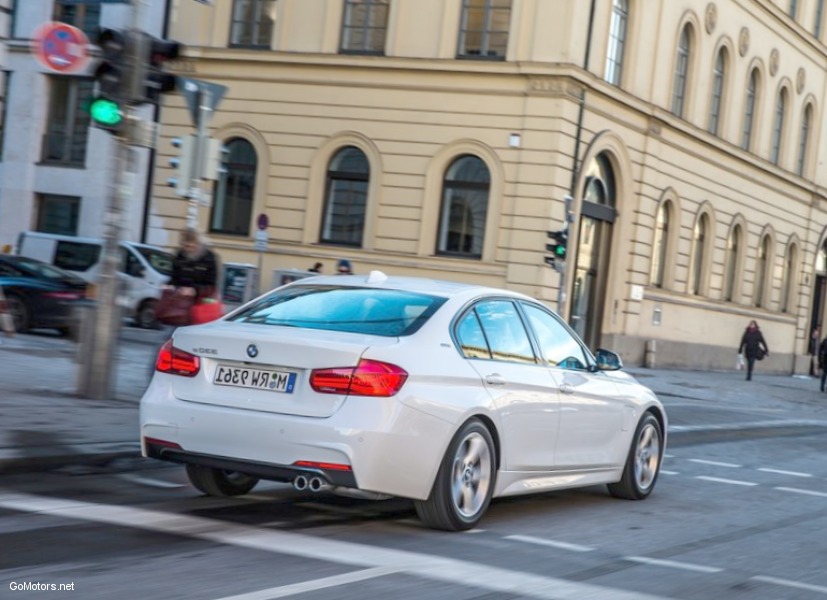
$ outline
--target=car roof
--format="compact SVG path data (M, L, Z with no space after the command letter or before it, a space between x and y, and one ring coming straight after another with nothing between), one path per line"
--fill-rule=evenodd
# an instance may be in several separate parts
M399 276L388 276L380 271L373 271L363 275L324 275L301 279L289 285L326 285L401 290L426 294L447 298L460 297L470 298L487 295L495 295L516 297L530 300L534 300L523 294L509 290L474 284L427 278Z

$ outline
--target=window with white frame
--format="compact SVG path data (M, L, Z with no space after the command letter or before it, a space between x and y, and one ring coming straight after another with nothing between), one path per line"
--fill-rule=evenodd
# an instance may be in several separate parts
M672 209L671 202L666 201L659 208L657 212L653 244L652 261L650 278L653 285L657 287L663 287L665 276L665 268L667 260L667 252L669 237L669 232Z
M673 87L672 104L672 112L679 117L684 117L685 98L689 68L691 48L691 37L689 25L683 28L679 41L676 59Z
M797 272L797 248L794 243L788 247L785 262L784 275L781 293L781 299L780 310L785 313L790 312L791 304L794 300L795 273Z
M385 50L388 18L388 10L389 0L346 0L342 27L341 44L341 52L346 53L371 54L383 54Z
M257 164L257 155L255 149L250 142L242 138L234 138L225 143L227 158L225 164L225 171L216 183L209 231L221 234L247 236L250 230L256 183Z
M731 232L727 244L723 297L724 300L730 302L734 299L737 270L741 248L741 229L740 225L736 225Z
M48 233L68 235L77 235L81 200L79 197L50 194L38 194L36 231Z
M759 77L757 69L753 69L750 75L746 93L742 141L741 147L745 150L750 150L754 123Z
M781 147L783 139L784 127L787 99L787 93L786 89L781 89L777 97L774 116L774 122L772 135L771 152L770 159L773 164L779 164L781 152Z
M628 15L628 0L613 0L613 9L609 37L609 42L605 70L605 80L614 85L620 85L622 73L623 62L627 31Z
M756 307L762 307L765 303L766 286L771 252L770 245L771 241L769 236L765 235L760 246L756 265L754 295L754 302Z
M478 157L471 155L463 155L455 160L448 168L444 178L438 237L437 253L470 258L481 258L483 248L490 189L490 173L484 162Z
M803 177L806 164L812 118L812 105L808 104L805 109L802 118L797 166L797 174Z
M698 295L702 292L702 281L706 249L706 240L708 233L708 216L704 214L699 217L696 223L693 233L692 265L690 287L691 293Z
M721 48L717 56L713 73L713 83L710 103L709 126L708 131L715 136L719 133L720 121L725 83L726 70L727 66L727 57L725 48Z
M93 84L92 80L76 77L50 77L50 88L49 110L45 133L43 137L42 162L69 166L81 167L85 164L90 118L85 106L92 94Z
M482 58L496 60L504 60L507 48L511 13L511 0L463 0L462 9L458 56L465 58Z
M269 49L271 47L276 18L276 0L234 0L231 29L231 46Z
M346 146L337 152L328 166L325 201L320 241L326 243L345 245L358 247L362 245L366 214L370 172L369 162L363 151L353 146Z

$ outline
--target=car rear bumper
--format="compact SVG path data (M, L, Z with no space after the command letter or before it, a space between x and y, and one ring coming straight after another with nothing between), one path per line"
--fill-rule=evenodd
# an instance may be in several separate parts
M427 498L444 452L454 431L451 424L413 408L395 398L352 397L332 416L324 418L277 414L180 400L173 395L171 381L174 376L156 373L141 402L141 424L142 454L147 457L246 472L259 478L291 482L299 475L321 477L327 484L382 494L419 499ZM333 465L333 469L299 466L299 462Z

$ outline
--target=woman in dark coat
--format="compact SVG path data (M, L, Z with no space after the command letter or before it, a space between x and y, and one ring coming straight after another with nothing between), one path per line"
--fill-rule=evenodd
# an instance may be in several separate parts
M755 361L769 355L769 350L760 329L755 320L751 320L743 335L739 348L739 354L744 353L747 361L747 369L746 380L751 381Z

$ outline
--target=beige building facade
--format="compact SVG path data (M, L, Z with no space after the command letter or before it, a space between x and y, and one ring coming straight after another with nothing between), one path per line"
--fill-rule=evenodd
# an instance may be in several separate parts
M265 288L274 269L307 268L319 261L329 273L340 258L349 258L358 273L377 268L389 273L460 280L510 288L540 298L562 313L591 346L616 349L627 363L731 370L744 326L756 318L772 351L760 370L805 373L809 366L808 341L812 327L823 321L827 276L827 176L824 170L824 106L827 95L827 19L822 0L386 0L215 0L214 7L183 0L174 4L171 37L188 45L187 57L175 64L179 74L225 85L230 89L212 118L211 131L228 149L227 174L213 189L211 206L200 208L199 225L225 261L257 263L254 241L258 214L267 214L269 243L262 260ZM193 131L189 113L181 97L171 97L164 108L148 241L172 246L186 221L187 203L166 187L173 138ZM563 274L545 264L547 232L565 229L569 205L567 263Z

